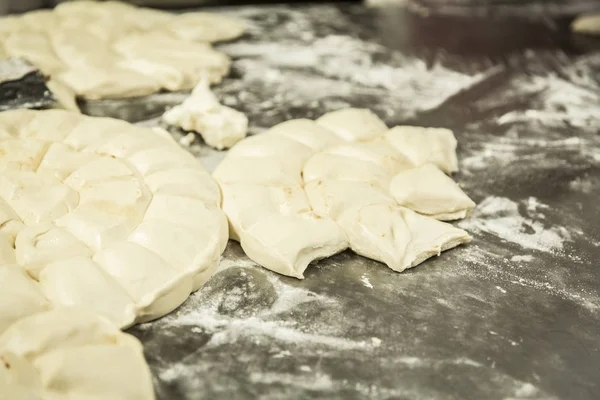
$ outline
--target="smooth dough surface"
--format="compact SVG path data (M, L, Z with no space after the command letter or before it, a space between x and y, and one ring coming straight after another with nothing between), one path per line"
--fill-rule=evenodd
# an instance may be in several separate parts
M305 119L286 121L259 135L248 138L235 145L213 174L221 187L223 195L222 207L229 219L231 238L239 241L248 256L264 267L283 274L300 278L310 263L349 248L359 254L384 263L396 271L402 271L446 250L471 240L467 232L435 219L454 219L464 217L474 204L443 171L457 171L456 140L448 129L401 126L390 129L371 111L363 109L345 109L326 114L315 121Z
M57 91L59 99L66 107L74 107L73 95L89 99L132 97L147 95L163 89L171 91L190 89L206 76L212 83L219 83L229 70L231 60L224 54L213 49L209 43L236 38L243 34L245 27L240 21L224 16L196 12L177 15L155 10L140 8L114 1L98 2L86 1L60 3L54 10L33 11L18 17L0 17L0 55L7 57L21 57L31 62L43 72L52 77L50 88Z
M168 110L162 116L163 121L168 124L176 126L186 131L193 131L199 133L208 145L219 150L229 148L246 136L248 128L248 119L244 114L227 106L221 105L216 97L211 91L207 80L202 80L193 90L190 96L183 103Z
M399 173L391 180L390 191L398 204L439 220L454 220L464 218L470 210L474 208L475 204L453 180L433 164L426 164L422 166L406 170Z
M571 27L574 32L592 35L600 35L600 13L596 13L594 14L585 14L578 17L572 22Z
M218 185L193 156L183 149L164 131L137 127L118 120L87 117L59 110L41 111L18 110L0 113L0 288L0 330L20 318L55 307L72 306L93 311L111 320L116 326L123 327L160 317L180 305L192 291L199 289L214 272L228 239L227 218L219 207L221 197Z
M43 311L19 320L0 333L0 398L14 400L42 399L47 400L72 399L103 400L153 400L154 395L150 371L145 361L141 343L131 335L125 334L106 319L82 310L70 308L58 308L51 311Z

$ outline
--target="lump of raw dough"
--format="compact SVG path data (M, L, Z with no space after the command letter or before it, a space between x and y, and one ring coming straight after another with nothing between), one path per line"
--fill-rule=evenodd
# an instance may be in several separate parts
M231 61L228 56L212 48L210 42L233 39L243 34L245 27L240 21L225 16L205 13L188 13L180 15L137 7L112 1L105 2L79 1L62 3L53 10L36 11L17 17L3 17L0 26L0 57L20 57L29 61L51 78L49 87L67 108L78 109L73 96L94 99L143 96L165 89L173 91L190 89L205 75L213 83L219 83L229 70Z
M74 306L105 316L118 326L123 327L162 316L180 305L193 290L198 290L214 272L228 240L228 227L225 215L219 208L221 198L218 186L193 156L181 148L167 133L104 118L92 118L63 111L13 111L0 113L0 134L6 136L0 142L0 151L5 150L9 156L0 158L0 287L17 287L19 292L6 291L10 297L4 300L4 292L0 293L0 324L51 307Z
M362 255L384 263L394 270L403 271L440 252L471 240L467 232L410 210L405 206L440 219L462 218L474 205L458 186L431 162L450 172L457 169L456 141L451 131L444 129L409 127L397 127L390 130L369 110L347 109L326 114L315 122L305 119L288 121L275 126L265 133L242 141L235 146L213 173L223 192L223 208L229 219L231 239L237 240L250 258L267 268L282 274L301 278L310 262L337 253L347 247Z
M232 146L246 136L248 127L248 120L244 114L229 107L220 104L215 95L211 92L207 81L202 80L194 89L189 97L181 104L165 112L162 118L167 124L173 125L187 131L193 131L199 133L208 145L221 150Z
M144 359L142 347L138 340L127 334L122 333L113 325L106 320L83 311L66 308L34 314L16 321L0 335L0 393L8 399L76 399L153 400L154 396L150 371Z
M398 204L424 215L440 220L454 220L464 218L471 209L475 207L475 203L468 197L454 181L433 164L426 164L422 166L401 172L392 179L390 186L390 192Z

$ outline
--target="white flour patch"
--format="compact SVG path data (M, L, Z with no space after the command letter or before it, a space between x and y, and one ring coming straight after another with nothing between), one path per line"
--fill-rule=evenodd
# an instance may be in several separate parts
M511 97L513 91L518 91L523 97L534 93L536 97L531 108L525 110L511 111L501 116L498 120L498 124L511 124L517 122L528 122L540 127L563 127L568 126L586 130L591 132L600 128L600 83L596 78L597 74L596 69L600 63L600 54L594 53L580 57L577 61L560 68L560 72L555 72L544 75L522 75L512 82L512 89L504 94Z
M213 335L204 348L219 347L234 343L241 338L251 338L254 343L259 343L264 340L272 341L278 343L322 347L339 350L368 350L379 346L381 342L370 338L356 341L322 333L330 330L329 326L322 329L304 327L294 320L281 320L281 314L299 307L304 303L317 302L320 306L334 307L338 306L335 300L299 287L286 284L277 276L271 273L264 273L277 295L275 302L269 307L252 316L238 316L221 313L220 310L236 310L250 294L245 291L254 291L254 286L234 287L225 292L211 296L208 301L202 297L200 293L191 296L186 304L186 309L177 311L154 323L159 325L164 323L170 326L189 326L195 330ZM240 262L236 261L234 265L240 267ZM242 270L239 274L247 274Z
M491 196L483 200L473 212L469 218L460 222L459 226L472 232L486 233L494 235L505 241L517 244L522 248L546 252L555 252L561 250L565 242L571 240L569 232L563 227L558 226L546 227L540 222L522 216L519 211L519 204L507 198Z
M592 193L591 192L594 186L592 182L584 177L577 177L569 183L569 188L572 190L586 194Z
M361 281L365 287L372 289L373 289L373 286L369 280L369 279L364 273L361 278Z
M512 256L510 260L517 263L522 262L529 262L533 261L534 257L531 255L514 255L516 256Z
M261 113L279 112L278 105L315 108L322 102L325 107L322 112L351 105L344 99L352 99L359 95L372 96L377 102L386 103L384 108L378 111L385 113L382 117L406 118L418 112L436 107L449 97L481 80L485 74L470 75L448 69L440 64L427 65L422 59L391 52L385 47L349 36L330 35L308 41L289 40L269 43L245 42L241 41L220 46L220 50L237 59L235 66L242 76L226 88L228 95L223 98L224 103L231 106L251 99L259 102L254 107ZM264 97L253 99L247 88L259 88ZM374 61L379 53L391 58L385 63Z

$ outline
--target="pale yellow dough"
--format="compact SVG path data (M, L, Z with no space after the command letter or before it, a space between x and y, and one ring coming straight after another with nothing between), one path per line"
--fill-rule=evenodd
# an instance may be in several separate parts
M574 32L579 33L593 35L600 35L600 13L594 13L590 14L585 14L578 17L572 22L571 27Z
M204 79L196 85L189 97L183 103L168 110L162 116L163 121L171 125L177 126L186 131L192 131L200 133L207 145L220 150L231 147L247 135L248 125L248 119L244 114L229 107L220 104L215 95L211 92L208 80Z
M0 398L14 400L42 399L47 400L77 399L96 400L153 400L154 396L150 371L144 359L142 346L139 341L132 336L123 333L107 320L85 311L68 308L60 308L50 311L42 312L20 319L5 330L0 329Z
M0 113L0 285L0 331L22 317L55 307L74 306L100 314L121 328L162 316L176 308L194 291L200 288L215 270L228 239L227 219L219 207L221 198L218 186L195 158L181 147L165 131L136 127L125 122L106 118L94 118L59 110L39 111L20 110Z
M268 269L301 279L309 263L349 248L361 255L383 262L395 271L403 271L445 250L472 240L467 232L435 219L454 219L463 217L475 205L441 169L448 172L457 171L456 140L448 129L401 126L390 129L371 111L363 109L343 109L326 114L314 122L306 119L286 121L262 134L245 139L233 147L214 173L223 193L222 207L229 219L231 239L238 240L248 256Z
M207 77L213 83L219 83L229 70L231 60L224 54L213 49L209 43L236 38L243 34L245 28L241 22L232 18L204 13L187 13L178 15L160 11L140 8L114 1L99 2L85 1L60 3L54 10L34 11L19 17L0 17L0 57L23 57L52 77L50 89L56 92L66 107L73 108L73 95L89 99L132 97L147 95L163 89L171 91L191 89L202 77Z

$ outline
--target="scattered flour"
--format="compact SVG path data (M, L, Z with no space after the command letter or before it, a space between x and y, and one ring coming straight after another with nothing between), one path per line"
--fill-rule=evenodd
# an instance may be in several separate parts
M499 286L496 286L496 290L497 289L504 294L508 293L507 292L505 289Z
M597 130L600 126L600 107L596 106L600 103L600 82L597 78L597 70L600 65L600 53L590 53L579 58L574 62L569 62L565 66L559 67L558 71L542 75L525 74L518 77L512 84L513 90L517 91L524 97L530 94L537 94L532 107L525 110L511 111L501 116L498 120L498 124L509 124L517 122L532 122L537 125L547 127L557 126L561 127L568 126L585 130ZM511 91L507 91L504 95L512 95Z
M512 256L510 260L514 262L529 262L533 261L534 257L531 255L514 255L516 256Z
M348 106L358 96L366 97L373 102L370 107L381 113L383 117L399 119L410 117L417 112L434 108L451 96L484 78L485 73L467 74L451 70L438 63L431 65L420 59L394 52L378 44L364 41L356 37L332 34L324 37L303 41L295 40L272 42L237 42L220 46L222 50L237 60L235 66L242 77L222 88L227 93L222 100L231 107L251 100L256 102L253 109L259 113L268 114L292 107L302 107L317 110L321 114L332 109ZM385 63L376 61L378 54L388 58Z
M486 233L494 235L506 241L517 244L522 248L546 252L555 252L561 250L565 242L571 239L569 232L563 227L558 226L546 227L540 222L522 216L519 211L519 204L507 198L491 196L483 200L473 212L469 218L460 222L459 226L474 233Z
M372 289L373 289L373 286L369 280L369 278L365 275L367 274L363 274L361 278L361 281L365 287Z

